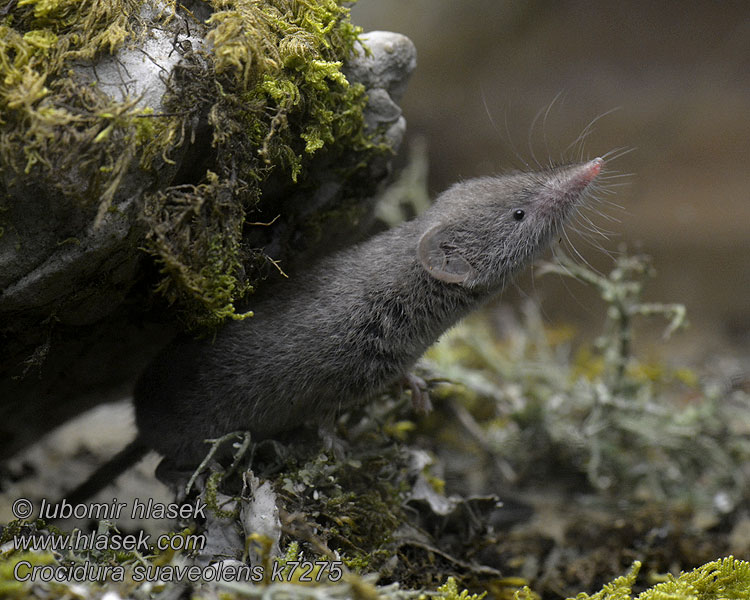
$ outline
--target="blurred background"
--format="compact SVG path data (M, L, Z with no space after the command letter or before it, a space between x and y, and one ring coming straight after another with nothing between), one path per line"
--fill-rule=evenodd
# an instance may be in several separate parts
M553 161L578 160L582 147L575 142L591 122L599 117L583 145L583 157L592 158L622 147L632 151L608 163L609 174L627 174L613 199L623 208L602 206L617 221L595 220L615 234L601 243L612 253L623 243L632 251L650 253L658 273L645 290L648 300L685 303L693 327L665 344L660 340L663 322L641 319L637 339L655 359L710 367L715 357L728 357L746 372L750 363L750 7L749 1L657 3L644 1L445 0L361 0L352 8L352 21L367 30L384 29L407 34L418 48L418 65L401 104L408 123L407 143L399 159L405 164L411 149L425 141L429 160L428 188L432 198L456 180ZM24 492L38 498L101 463L101 455L115 453L135 435L128 402L114 408L104 405L88 416L87 426L74 421L14 462L13 477L24 479ZM518 309L527 295L539 301L548 324L569 323L585 336L597 334L606 309L592 289L571 280L528 273L501 300ZM575 244L585 259L605 273L613 264L607 253L581 240ZM136 490L153 481L154 458L130 473L124 487ZM0 498L0 521L9 521L7 495ZM37 468L38 477L27 476L44 455L54 468ZM83 431L91 438L88 451L78 440ZM70 454L78 452L79 464L71 465Z
M578 159L582 148L574 143L590 122L600 116L583 146L583 157L592 158L622 147L633 150L608 164L610 173L628 174L613 199L624 208L604 207L619 222L595 221L615 234L602 245L613 252L621 245L651 255L658 275L646 287L648 300L685 303L692 328L670 343L670 349L700 362L715 352L747 354L750 347L750 49L750 1L670 3L599 1L397 0L361 0L352 8L352 21L367 30L387 29L408 35L418 48L418 66L401 103L408 123L407 144L424 137L429 159L428 186L432 197L456 180L547 162ZM505 299L534 295L540 299L545 316L554 322L568 321L583 332L595 332L604 310L594 293L576 282L552 276L524 278ZM612 263L605 253L580 240L575 247L597 268L608 273ZM662 324L644 322L641 343L658 343Z

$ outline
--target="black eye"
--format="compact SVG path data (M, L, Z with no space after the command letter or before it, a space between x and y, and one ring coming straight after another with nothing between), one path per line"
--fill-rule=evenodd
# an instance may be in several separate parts
M525 214L524 210L520 209L518 209L513 212L513 217L516 221L520 221L524 219Z

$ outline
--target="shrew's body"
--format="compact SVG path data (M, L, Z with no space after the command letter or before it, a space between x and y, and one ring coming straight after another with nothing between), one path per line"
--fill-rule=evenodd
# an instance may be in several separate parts
M208 451L203 440L238 430L250 430L254 440L272 437L302 425L326 421L339 411L366 400L406 374L429 345L458 320L494 296L556 236L580 202L586 188L599 173L603 163L602 159L543 171L474 179L454 185L443 193L427 211L411 221L325 259L305 273L277 286L253 303L255 317L229 323L210 338L195 340L183 336L175 340L156 358L139 379L134 392L138 438L68 497L85 500L150 449L160 452L173 467L194 467Z

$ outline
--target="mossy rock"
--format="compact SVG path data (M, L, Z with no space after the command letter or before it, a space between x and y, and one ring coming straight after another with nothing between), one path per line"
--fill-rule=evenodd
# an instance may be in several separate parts
M3 410L13 414L21 403L26 420L54 405L60 419L68 413L57 405L130 381L156 347L177 328L207 329L252 308L252 291L278 269L289 271L357 235L370 212L375 191L386 176L406 126L396 102L415 63L413 44L401 35L379 32L364 36L351 22L344 1L218 0L176 3L156 0L19 0L0 10L0 334L4 339L2 357ZM13 417L6 425L7 439L18 438ZM19 445L9 442L0 452L4 455ZM160 324L142 328L143 320Z

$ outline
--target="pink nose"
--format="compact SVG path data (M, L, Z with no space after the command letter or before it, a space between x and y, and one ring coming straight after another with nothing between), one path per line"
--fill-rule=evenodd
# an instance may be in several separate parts
M604 162L602 158L598 157L583 165L580 177L588 183L594 179L600 172Z
M602 158L595 158L589 162L569 167L563 171L562 179L564 187L566 187L568 192L580 193L594 180L601 171L604 162Z

